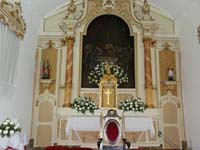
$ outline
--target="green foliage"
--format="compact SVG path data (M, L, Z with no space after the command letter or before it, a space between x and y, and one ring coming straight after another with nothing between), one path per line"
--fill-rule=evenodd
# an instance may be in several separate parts
M15 120L10 120L9 118L5 120L0 126L0 135L1 137L5 137L5 136L9 137L16 133L17 132L21 132L21 129L19 123Z

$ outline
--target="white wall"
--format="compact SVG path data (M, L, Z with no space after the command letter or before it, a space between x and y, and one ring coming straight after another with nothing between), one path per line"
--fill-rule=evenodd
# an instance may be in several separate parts
M169 0L165 1L155 0L149 0L154 4L161 8L162 8L174 17L177 24L177 28L181 38L181 56L183 88L184 104L185 121L186 129L186 137L188 142L188 146L194 150L200 150L200 129L199 131L200 123L200 115L199 117L200 111L199 107L200 105L200 68L200 44L197 37L197 28L200 24L200 20L199 16L200 12L200 0Z
M193 149L200 150L200 118L199 120L200 108L199 110L200 102L199 96L200 90L200 71L199 67L200 61L200 45L198 42L196 29L200 22L199 14L200 14L200 0L169 0L165 1L157 0L149 0L154 4L164 9L175 18L179 25L181 39L182 63L183 88L184 102L185 115L186 129L186 135L189 142L189 146L192 144ZM9 97L0 100L0 122L7 117L11 117L18 118L24 130L29 136L31 125L32 98L34 71L36 39L37 39L37 31L39 27L41 19L47 14L54 9L64 3L68 0L23 0L22 5L24 12L25 19L27 23L27 32L24 40L21 45L20 52L18 68L18 72L15 90L13 94Z
M178 21L180 25L181 44L182 50L181 48L182 54L182 66L183 88L184 102L185 112L186 134L187 139L189 143L188 143L191 148L192 146L194 150L200 150L200 115L199 117L200 111L199 107L200 105L200 51L200 44L197 37L197 28L200 24L200 20L199 16L200 12L200 2L195 2L197 3L192 3L186 10L177 20Z
M17 77L15 87L13 92L9 96L2 98L0 95L0 124L4 119L8 118L14 118L18 119L22 127L22 130L27 134L28 138L30 134L32 111L33 89L34 72L35 68L34 69L35 63L35 52L37 36L38 31L42 18L48 13L67 1L65 0L60 0L56 3L52 2L56 0L23 0L22 5L25 20L27 24L27 32L25 36L23 41L21 42L19 58L17 73Z

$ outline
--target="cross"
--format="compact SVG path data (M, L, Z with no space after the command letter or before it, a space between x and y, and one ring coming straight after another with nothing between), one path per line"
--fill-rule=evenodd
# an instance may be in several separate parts
M110 105L110 94L112 93L108 88L106 92L104 92L107 96L107 105Z

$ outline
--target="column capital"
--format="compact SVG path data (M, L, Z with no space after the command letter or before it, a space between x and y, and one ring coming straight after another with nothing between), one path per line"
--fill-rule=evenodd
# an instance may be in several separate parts
M66 36L65 39L67 43L70 41L74 42L75 41L75 37L73 36Z
M153 37L150 37L146 36L148 37L143 37L143 43L146 44L146 42L150 42L148 43L151 44L151 47L155 47L157 42ZM145 44L145 46L146 46L146 45Z
M64 47L66 45L70 43L68 42L73 42L74 44L75 38L74 36L67 36L63 38L62 41Z
M149 36L145 36L144 38L143 36L143 42L146 42L154 40L153 39L153 38Z

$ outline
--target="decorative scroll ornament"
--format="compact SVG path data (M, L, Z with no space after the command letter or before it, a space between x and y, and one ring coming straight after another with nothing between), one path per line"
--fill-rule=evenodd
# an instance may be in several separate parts
M73 37L75 33L75 28L77 27L77 23L78 21L76 19L76 10L77 12L76 6L74 2L74 0L71 0L71 3L68 5L67 12L66 18L65 16L63 19L59 25L60 29L67 35L64 36Z
M144 0L144 5L142 6L142 10L143 14L148 15L150 15L150 6L147 1L148 0Z
M66 19L71 18L69 19L73 19L75 15L74 15L76 12L76 6L74 2L74 0L71 0L70 4L68 5L67 12Z
M155 22L155 21L152 17L150 13L151 11L149 3L148 4L147 0L144 0L144 3L142 7L142 12L143 16L141 20L142 20L141 23L142 21L143 34L144 38L152 38L156 31L157 31L158 27L158 26Z
M15 2L14 4L10 3L5 0L1 0L0 3L0 21L1 21L6 25L8 25L9 29L15 33L17 37L22 38L24 37L26 29L26 24L23 18L22 13L21 3L19 2Z
M146 1L148 0L144 0L144 5L143 3L142 10L143 16L142 20L147 21L152 21L155 20L151 17L150 12L150 6L148 2Z

